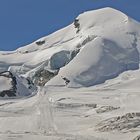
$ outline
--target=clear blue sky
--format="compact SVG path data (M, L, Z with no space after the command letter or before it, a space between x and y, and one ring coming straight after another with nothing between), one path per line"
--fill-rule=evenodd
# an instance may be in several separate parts
M13 50L19 47L27 44L41 37L49 34L71 23L77 15L83 12L88 10L92 10L100 8L109 6L117 9L122 11L137 20L140 21L140 0L0 0L0 50Z

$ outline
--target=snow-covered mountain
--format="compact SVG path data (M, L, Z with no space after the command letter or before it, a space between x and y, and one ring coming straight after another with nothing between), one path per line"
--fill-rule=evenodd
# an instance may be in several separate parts
M65 139L77 140L139 140L140 136L140 108L139 106L140 96L139 92L140 74L139 66L140 62L140 24L120 11L110 8L104 8L102 9L85 12L78 16L72 24L52 34L42 38L26 46L24 46L14 51L6 52L0 52L0 135L0 139L29 140L27 139L42 140L67 140Z
M0 52L0 71L8 70L10 66L11 71L25 76L30 78L35 84L40 85L45 85L47 82L47 85L65 85L66 78L68 82L68 86L73 87L86 86L90 86L102 83L106 80L113 78L117 76L124 71L130 70L134 70L139 68L139 61L140 39L140 24L121 12L111 8L105 8L103 9L86 12L78 16L72 24L50 35L40 39L26 46L20 48L12 52ZM52 77L57 76L54 78ZM53 79L50 81L48 80Z

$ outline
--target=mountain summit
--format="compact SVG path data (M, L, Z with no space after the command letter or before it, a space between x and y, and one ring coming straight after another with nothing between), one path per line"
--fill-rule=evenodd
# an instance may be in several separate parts
M45 85L66 85L70 87L90 86L102 83L108 79L111 79L117 76L121 73L128 70L134 70L139 68L140 39L140 24L123 13L117 10L110 8L104 8L102 9L85 12L77 17L72 24L52 34L42 38L28 45L11 52L0 52L0 71L7 71L8 69L12 72L25 77L31 80L34 84L43 86Z

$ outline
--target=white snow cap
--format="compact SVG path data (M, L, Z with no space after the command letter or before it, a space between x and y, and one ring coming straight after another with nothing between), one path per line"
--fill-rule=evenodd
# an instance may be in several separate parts
M52 34L42 38L26 46L20 48L15 51L11 52L0 52L0 71L7 70L11 66L12 71L20 74L24 74L32 78L37 71L45 69L50 71L55 70L59 71L57 76L56 76L46 84L49 85L67 85L72 87L87 86L95 85L103 82L108 79L115 77L124 71L138 69L139 67L140 38L140 24L123 13L117 10L108 7L102 9L85 12L77 17L75 21L70 25Z

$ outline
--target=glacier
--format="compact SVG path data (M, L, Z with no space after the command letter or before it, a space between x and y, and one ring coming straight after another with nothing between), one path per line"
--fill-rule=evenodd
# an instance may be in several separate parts
M140 133L140 110L139 106L140 94L139 90L140 76L139 64L140 62L140 23L118 10L109 7L85 12L76 17L74 21L68 26L38 40L28 45L18 48L17 50L4 52L5 51L0 51L0 132L0 139L5 140L26 140L30 139L39 140L69 140L67 139L76 140L138 140Z

